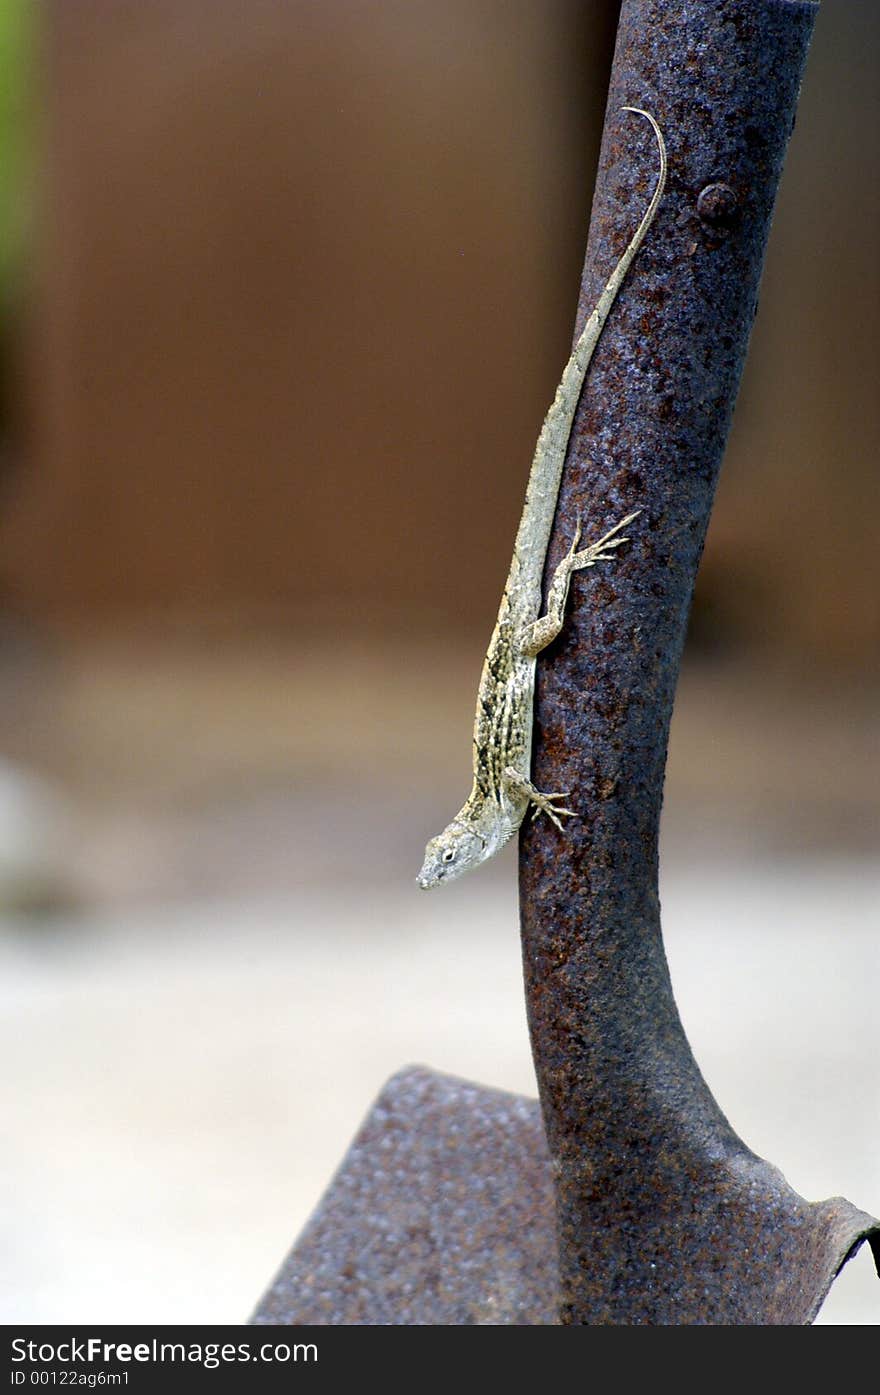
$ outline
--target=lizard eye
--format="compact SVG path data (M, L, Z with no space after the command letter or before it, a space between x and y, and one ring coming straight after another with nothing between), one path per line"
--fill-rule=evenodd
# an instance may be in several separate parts
M442 861L445 863L449 863L453 861L455 857L455 850L448 848L442 853Z

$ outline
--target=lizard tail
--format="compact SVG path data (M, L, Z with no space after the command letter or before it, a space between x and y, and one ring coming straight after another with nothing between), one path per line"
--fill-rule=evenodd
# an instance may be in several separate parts
M660 127L652 114L642 109L625 105L621 110L642 116L650 123L657 141L660 163L659 175L653 195L639 225L620 259L599 299L591 318L601 327L613 303L621 284L653 221L666 186L668 161L665 143Z
M668 164L665 142L658 123L651 114L639 108L627 107L622 109L644 116L650 123L656 137L660 159L660 171L654 192L638 226L607 282L575 345L565 369L555 400L548 413L538 442L533 469L541 458L552 458L556 464L555 478L546 485L554 501L549 511L552 515L568 440L582 384L594 350L623 281L654 219L665 189Z
M638 226L607 282L574 347L553 402L544 420L532 463L526 500L517 535L514 559L521 588L531 587L538 597L534 604L540 606L541 580L557 502L564 460L581 389L592 355L622 283L654 219L665 189L667 174L667 156L665 144L659 125L651 114L639 108L629 107L623 109L646 117L654 131L660 155L660 172L654 192Z

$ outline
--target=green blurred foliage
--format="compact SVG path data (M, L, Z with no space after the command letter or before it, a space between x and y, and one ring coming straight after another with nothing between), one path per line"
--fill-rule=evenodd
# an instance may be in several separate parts
M31 144L30 101L30 62L35 6L33 0L0 0L0 298L6 304L14 290L20 273L29 201Z

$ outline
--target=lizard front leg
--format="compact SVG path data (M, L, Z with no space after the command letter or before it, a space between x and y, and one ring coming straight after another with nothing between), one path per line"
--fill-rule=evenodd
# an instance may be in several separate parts
M568 792L542 793L524 776L512 766L507 766L502 773L502 792L516 799L524 799L533 804L532 819L536 818L540 813L545 812L558 829L563 830L563 825L560 820L560 816L577 817L575 811L555 805L553 801L559 799L568 799Z
M577 550L581 534L581 523L578 517L575 534L568 553L556 567L548 596L546 614L524 628L519 649L526 657L534 657L560 633L564 623L564 613L572 574L578 570L591 567L598 561L615 559L612 550L629 540L625 537L614 537L634 519L641 510L636 510L618 523L595 543L580 551Z

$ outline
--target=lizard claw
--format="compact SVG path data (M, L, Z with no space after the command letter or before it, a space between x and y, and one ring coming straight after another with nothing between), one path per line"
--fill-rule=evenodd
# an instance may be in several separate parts
M595 545L589 551L592 561L596 562L603 560L614 560L614 554L605 550L615 548L631 540L626 536L622 536L608 541L600 545Z
M579 817L575 811L552 804L553 800L569 797L567 792L555 792L553 793L532 795L533 807L531 816L533 821L542 813L546 813L550 820L560 831L565 831L559 817Z
M582 520L579 511L576 516L576 520L574 534L568 553L569 558L573 558L576 554L582 533Z

